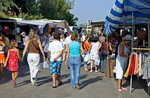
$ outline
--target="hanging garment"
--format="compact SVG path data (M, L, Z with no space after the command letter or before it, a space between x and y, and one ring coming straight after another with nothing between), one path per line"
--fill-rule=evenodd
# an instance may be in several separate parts
M143 79L147 79L150 78L150 53L146 53L148 54L145 54L145 58L144 69Z
M131 58L130 56L128 67L124 75L125 78L129 77L128 76L129 71L131 63Z
M134 53L131 57L131 61L129 71L128 75L133 75L134 74L135 66L135 57L136 57Z
M143 75L142 64L142 54L140 52L139 57L139 76L142 76Z
M139 56L136 52L135 57L135 66L134 75L138 75L139 71Z

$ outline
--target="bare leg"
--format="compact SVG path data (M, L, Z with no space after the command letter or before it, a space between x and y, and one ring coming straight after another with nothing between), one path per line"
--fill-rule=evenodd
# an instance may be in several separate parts
M3 64L0 64L0 73L3 81L4 79L5 81L5 78L3 70Z
M92 60L91 60L91 71L93 68L94 61Z
M59 75L57 75L58 83L59 85L61 82L61 76Z
M95 71L99 70L98 69L97 65L96 67L95 65Z
M53 86L56 86L56 74L52 74Z
M121 89L122 88L121 84L122 86L122 80L120 79L118 79L118 89Z

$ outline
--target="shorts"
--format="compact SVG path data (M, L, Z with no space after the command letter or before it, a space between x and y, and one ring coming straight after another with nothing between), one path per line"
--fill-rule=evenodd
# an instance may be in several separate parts
M61 70L61 66L62 62L60 61L54 61L56 62L52 61L51 60L51 65L50 70L51 76L53 74L60 75Z
M5 56L5 54L0 54L0 64L4 64L6 59Z

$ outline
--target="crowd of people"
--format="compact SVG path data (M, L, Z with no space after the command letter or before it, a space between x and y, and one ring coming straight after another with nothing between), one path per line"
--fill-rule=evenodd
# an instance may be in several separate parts
M60 34L56 32L55 32L51 35L47 35L43 36L42 43L41 40L37 37L37 33L36 31L32 31L29 35L28 37L25 32L22 32L21 34L23 38L23 43L24 47L22 57L20 57L19 52L18 45L16 40L12 40L10 41L10 45L6 44L5 45L6 41L4 41L4 37L0 32L0 73L3 81L4 80L5 80L3 69L3 67L7 67L8 70L12 72L12 86L15 87L16 83L15 81L18 75L18 64L22 64L23 63L18 63L18 60L26 64L28 63L29 64L30 76L30 80L32 85L37 85L37 76L40 69L40 58L43 57L43 61L49 61L50 63L50 73L52 77L53 82L53 86L51 87L55 88L62 85L61 76L61 66L63 61L64 61L70 71L71 84L71 88L80 90L80 68L83 63L85 72L98 72L105 73L106 68L107 58L109 54L109 52L113 50L111 44L112 43L108 41L105 36L95 36L90 34L90 35L86 34L83 32L81 37L79 33L70 32L68 36L65 38L64 34ZM122 87L122 82L123 74L127 65L127 61L130 53L128 45L130 42L130 35L126 35L118 46L118 50L117 48L118 54L116 60L116 77L118 80L118 91L127 90L126 88ZM6 46L7 46L7 56L6 56L4 51ZM56 77L58 81L58 82L57 86L56 84Z

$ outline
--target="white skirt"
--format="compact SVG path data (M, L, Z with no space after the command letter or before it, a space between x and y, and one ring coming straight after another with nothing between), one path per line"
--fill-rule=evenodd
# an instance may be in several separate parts
M122 79L125 72L126 66L127 68L127 63L128 59L126 58L121 58L117 57L116 60L116 79Z

